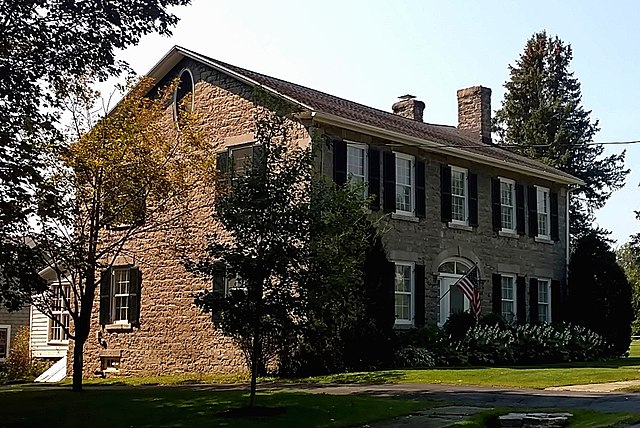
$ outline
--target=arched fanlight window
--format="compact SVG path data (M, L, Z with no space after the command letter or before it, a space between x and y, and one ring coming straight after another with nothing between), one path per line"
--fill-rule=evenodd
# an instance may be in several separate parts
M174 119L178 121L182 112L187 112L189 113L193 111L194 99L194 81L192 73L189 69L184 69L180 74L178 86L176 88L174 92Z

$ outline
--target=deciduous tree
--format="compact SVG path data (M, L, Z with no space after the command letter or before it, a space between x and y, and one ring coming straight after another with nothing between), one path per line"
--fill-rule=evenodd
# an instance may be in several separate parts
M494 128L500 144L523 155L539 160L577 177L586 183L572 193L570 212L570 230L573 236L580 236L589 230L596 210L603 207L612 192L622 187L629 170L624 168L625 153L603 156L604 146L592 143L594 136L598 131L598 121L590 118L591 112L583 108L580 83L569 67L573 57L572 48L557 37L548 36L545 31L534 34L527 42L524 51L513 66L509 66L510 78L505 84L506 91L502 105L495 115Z
M49 165L49 184L56 192L56 198L39 200L40 211L31 236L55 278L45 293L33 297L33 303L63 329L73 341L73 390L82 390L83 356L84 346L89 334L91 317L96 291L101 285L101 273L110 268L122 254L135 257L137 247L128 244L138 235L186 227L182 221L193 208L192 198L200 187L213 183L214 169L208 155L216 147L210 147L201 136L195 117L189 113L179 114L179 128L174 126L170 108L173 92L171 88L147 94L153 83L144 80L133 88L110 113L95 114L93 108L96 94L88 88L71 95L68 103L77 134L69 137L68 144L60 147L55 163ZM71 324L67 325L54 315L53 298L69 313Z
M28 219L40 208L37 204L43 193L53 192L43 173L51 159L51 149L61 143L63 138L59 123L64 95L69 93L80 77L91 75L100 80L119 74L127 65L116 59L116 51L137 43L143 35L155 32L170 36L170 28L176 24L177 17L167 11L167 7L188 4L190 0L106 0L97 2L90 0L0 0L0 118L0 238L0 256L6 264L12 261L11 254L30 252L27 248L15 249L24 242L22 238L29 226ZM16 306L16 296L30 294L28 289L16 289L8 286L18 283L26 286L29 282L29 274L19 270L23 264L17 259L16 264L9 268L13 276L0 288L0 301L6 298L8 306Z

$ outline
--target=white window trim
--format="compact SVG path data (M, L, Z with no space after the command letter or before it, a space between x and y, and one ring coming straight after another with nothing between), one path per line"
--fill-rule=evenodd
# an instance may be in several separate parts
M501 177L498 177L500 184L500 211L501 227L501 231L507 234L513 235L517 235L517 226L516 209L517 211L516 203L516 184L515 180ZM512 211L512 228L506 228L502 226L502 206L503 208L502 199L502 183L508 184L512 184L511 199L512 203L511 207Z
M399 292L404 295L410 294L410 306L409 304L410 315L409 319L395 319L395 326L413 326L415 322L415 262L394 260L394 317L395 315L395 296L397 292L395 290L395 266L409 266L411 271L410 275L411 285L411 289L409 293L405 292Z
M410 195L410 211L400 210L397 206L397 198L395 202L396 210L397 214L406 216L415 217L415 184L416 186L415 177L415 156L404 153L394 151L396 158L396 165L397 163L397 159L401 159L410 161L411 178ZM397 164L396 167L395 175L396 195L397 193L398 180L397 171Z
M539 311L539 304L547 304L547 322L549 323L553 322L552 317L551 306L552 302L551 285L551 279L547 278L538 278L537 281L538 281L537 300L536 304L538 305L538 318L540 314ZM547 294L548 298L548 302L540 302L540 295L539 290L540 282L546 282ZM531 320L539 323L539 317L538 320Z
M348 155L348 151L349 147L351 147L363 150L364 164L363 168L364 168L363 174L364 194L365 197L368 196L368 171L369 167L368 150L368 145L363 143L359 143L346 140L347 146L347 179L350 181L352 173L349 169Z
M128 326L131 323L129 319L131 315L130 311L131 309L129 302L129 297L131 294L131 274L130 267L125 267L121 268L115 268L111 269L112 275L110 287L110 293L111 305L110 305L112 325L124 325ZM125 296L126 295L121 293L115 294L115 272L118 270L128 270L128 291L130 291L126 294L127 302L127 319L115 320L117 311L116 306L116 298Z
M539 209L541 205L540 200L540 196L546 192L547 196L547 208L545 225L546 225L547 234L541 234L538 225L538 231L537 238L547 241L551 241L550 230L550 189L545 187L539 186L536 185L536 200L537 202L536 211L538 218L535 219L539 226L539 219L540 211Z
M455 225L469 226L469 206L468 183L468 169L450 165L451 175L451 198L452 202L451 211L451 218L450 224ZM463 173L464 175L463 183L464 195L463 207L464 211L464 220L453 219L453 199L460 196L453 194L453 172Z
M504 317L502 310L502 302L505 300L502 294L502 278L507 277L512 278L513 294L513 320L510 321L517 321L518 313L517 289L517 275L510 273L500 273L501 277L501 285L500 289L501 297L501 303L500 316Z
M57 344L69 344L69 338L64 330L50 318L48 320L47 332L48 344L56 345ZM51 335L51 329L54 325L61 328L61 335L66 336L66 339L48 339ZM70 318L70 314L67 307L61 310L51 311L52 316L58 315L65 316ZM58 285L61 287L69 287L69 295L71 285L67 282L63 282ZM70 304L69 299L66 304ZM67 298L70 299L70 296Z
M0 357L0 362L3 362L7 360L9 356L11 347L11 325L0 325L0 329L7 329L7 339L6 350L6 354L5 358Z
M195 103L195 80L193 74L190 69L184 68L177 74L179 80L184 72L188 72L190 76L192 85L190 93L191 93L191 99L189 109L190 112L193 112ZM174 121L177 126L178 120L178 105L177 94L180 82L174 90L172 99L173 109L173 115Z

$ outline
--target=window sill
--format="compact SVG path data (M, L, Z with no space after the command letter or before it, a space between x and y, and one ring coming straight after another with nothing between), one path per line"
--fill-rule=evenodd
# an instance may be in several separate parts
M498 230L498 235L502 237L513 238L518 239L519 237L520 236L516 233L517 232L500 230L499 232Z
M549 238L536 236L535 239L534 237L535 242L554 245L554 241Z
M104 327L107 331L118 331L129 332L133 330L132 325L130 324L109 324Z
M47 342L47 345L54 346L66 346L70 343L69 342L68 340L52 340Z
M419 218L412 214L404 213L391 213L391 218L394 219L405 221L416 222L416 224L419 220Z
M447 225L449 228L454 229L469 231L473 231L473 227L469 226L469 225L452 222L449 222Z
M396 322L394 325L394 329L399 330L405 330L410 329L414 327L413 323L409 321L404 321L406 322Z

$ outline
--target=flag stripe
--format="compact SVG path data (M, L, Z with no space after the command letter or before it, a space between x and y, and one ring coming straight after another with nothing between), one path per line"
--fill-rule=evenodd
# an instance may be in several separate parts
M479 291L478 271L477 266L475 266L470 270L453 285L458 286L470 302L470 308L473 314L478 317L481 309Z

